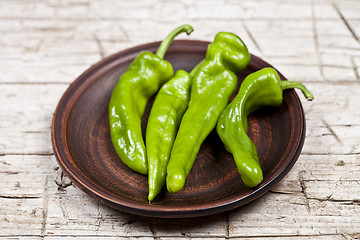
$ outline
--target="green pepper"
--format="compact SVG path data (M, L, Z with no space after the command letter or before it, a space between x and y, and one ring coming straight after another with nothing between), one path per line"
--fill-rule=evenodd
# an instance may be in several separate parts
M171 151L178 127L185 111L187 108L190 97L190 93L192 78L201 64L201 62L189 73L183 70L178 70L173 78L164 84L156 95L148 120L146 132L146 147L149 170L148 182L149 186L149 191L148 200L151 202L160 192L165 182L167 166Z
M248 115L263 106L279 107L282 103L283 97L283 90L287 89L296 88L300 89L308 100L312 100L313 96L304 85L298 82L290 81L281 81L279 76L274 68L264 68L247 76L241 85L238 93L231 103L228 105L219 118L216 129L225 147L233 156L238 170L241 176L243 183L248 187L256 187L263 179L263 175L258 156L256 146L250 139L247 134L248 125L247 120Z
M181 190L197 156L201 145L210 132L213 130L220 115L227 105L231 96L235 90L238 82L237 77L235 73L244 69L248 64L250 60L250 55L246 46L240 38L234 34L225 32L220 32L215 37L214 41L208 47L205 60L193 78L189 105L181 121L178 133L174 142L167 169L167 179L166 177L167 188L170 193L175 193Z
M146 52L141 52L120 77L112 93L109 105L109 117L111 138L114 147L121 160L131 169L142 174L147 174L148 170L145 147L141 129L141 119L148 101L158 90L161 85L173 76L173 69L171 65L168 61L163 60L164 55L168 47L174 38L180 33L185 32L189 35L194 29L189 25L182 25L174 30L163 40L156 53Z

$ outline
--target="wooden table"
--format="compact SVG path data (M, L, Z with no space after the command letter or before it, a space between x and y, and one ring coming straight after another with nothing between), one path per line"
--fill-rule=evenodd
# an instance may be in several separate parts
M176 239L195 238L220 239L228 238L247 239L360 239L360 110L360 14L360 0L296 0L292 1L272 0L242 1L230 0L208 1L183 0L179 1L149 0L120 1L112 0L99 1L81 0L1 0L0 5L0 167L0 239L70 239L77 237L84 239ZM302 98L307 124L306 140L302 153L292 170L274 189L252 203L229 212L203 218L170 220L143 218L119 212L102 205L73 185L58 166L52 148L50 134L52 117L58 101L71 82L80 74L101 58L132 46L162 39L164 35L176 26L187 22L195 27L195 31L188 39L211 40L218 31L231 31L242 37L251 52L272 64L289 79L303 82L315 95L314 102L307 102Z

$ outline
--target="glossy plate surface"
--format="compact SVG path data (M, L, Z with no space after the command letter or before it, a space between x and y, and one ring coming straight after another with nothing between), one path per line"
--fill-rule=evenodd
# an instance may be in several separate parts
M60 166L67 175L78 187L106 205L122 211L138 215L167 218L192 217L209 215L229 210L245 204L255 199L268 191L285 176L295 163L301 151L305 135L305 120L300 100L294 90L285 91L283 105L278 108L263 108L249 116L249 127L248 134L256 145L264 174L264 180L256 189L248 189L243 184L232 157L224 148L215 130L211 133L203 144L188 178L184 189L176 194L170 194L164 189L152 204L148 204L147 198L148 190L147 177L134 172L125 166L121 161L113 148L110 136L108 118L108 104L113 89L120 75L124 72L135 57L142 51L156 51L159 41L126 50L108 57L91 67L73 82L64 94L58 105L53 118L52 129L52 142L55 155ZM190 71L196 64L204 58L209 42L197 41L178 40L173 42L164 58L171 62L175 70L182 69ZM248 74L270 65L257 57L252 55L248 68L239 74L239 85ZM143 133L146 126L147 119L153 100L148 104L142 123Z

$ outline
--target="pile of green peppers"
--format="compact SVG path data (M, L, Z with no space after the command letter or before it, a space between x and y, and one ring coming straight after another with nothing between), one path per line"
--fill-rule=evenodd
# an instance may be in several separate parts
M272 106L277 107L281 105L284 90L294 88L300 89L308 100L312 100L313 96L302 83L290 81L281 81L279 76L273 68L264 68L247 76L241 85L238 93L229 105L230 99L236 89L238 82L236 74L246 68L250 61L250 55L245 44L237 35L227 32L219 32L208 47L205 58L189 73L183 70L179 70L174 74L171 64L162 58L174 38L182 32L191 33L194 29L189 25L182 25L175 29L163 40L155 54L150 52L142 52L131 64L125 73L121 75L118 82L113 91L109 105L109 115L111 139L114 147L121 160L131 169L142 174L148 174L149 193L148 198L149 202L153 201L159 194L165 184L169 193L177 193L183 188L198 153L201 145L210 132L215 128L225 147L233 156L243 182L249 188L255 187L262 182L263 176L255 145L247 135L247 116L254 111L263 106ZM141 120L150 97L156 95L147 123L145 144L142 136Z

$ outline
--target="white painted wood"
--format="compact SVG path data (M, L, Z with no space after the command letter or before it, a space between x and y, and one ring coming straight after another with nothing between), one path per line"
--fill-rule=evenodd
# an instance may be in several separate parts
M359 121L360 97L360 28L358 15L360 4L359 0L311 1L251 0L241 1L234 0L208 1L183 0L179 1L143 0L130 1L50 0L17 1L1 0L0 5L0 234L0 239L132 239L140 240L155 239L279 239L283 240L314 239L360 239L360 126ZM57 103L68 86L84 71L102 58L130 47L149 42L161 40L172 27L186 23L192 24L195 30L190 36L182 35L179 39L196 39L210 41L218 31L231 31L241 36L251 52L272 64L290 80L303 81L315 96L314 102L306 102L298 90L306 116L306 140L302 153L293 168L282 181L269 192L252 203L229 212L203 218L168 220L143 218L123 213L104 206L72 184L59 168L51 146L51 122Z

